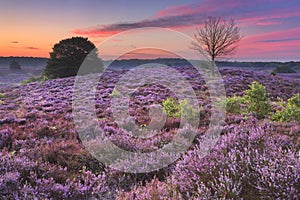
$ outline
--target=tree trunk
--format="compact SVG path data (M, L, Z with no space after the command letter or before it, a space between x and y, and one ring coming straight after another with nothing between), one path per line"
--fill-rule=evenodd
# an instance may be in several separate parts
M215 74L215 63L214 62L215 58L216 57L212 56L211 69L213 77Z

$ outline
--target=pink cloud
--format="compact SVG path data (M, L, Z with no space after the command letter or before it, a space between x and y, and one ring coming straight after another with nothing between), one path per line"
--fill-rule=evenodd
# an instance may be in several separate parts
M157 18L159 18L172 15L181 15L189 13L193 13L195 11L189 6L172 6L170 7L165 8L167 9L162 10L157 13Z
M190 5L176 6L172 6L160 11L157 13L157 17L163 17L175 15L187 15L203 13L205 15L217 15L220 10L232 9L233 8L238 7L241 3L241 2L234 0L205 0L198 3L188 4Z
M116 34L122 31L123 30L115 30L105 29L105 27L95 27L91 28L83 29L78 29L71 31L74 33L80 35L86 35L92 37L108 37L112 35Z
M299 36L300 31L300 27L295 27L297 28L292 28L283 30L275 31L267 33L258 34L249 36L244 39L244 41L257 42L263 42L263 43L267 42L272 43L272 39L274 44L276 41L277 40L279 42L291 40L294 38L297 38L293 40L299 40L300 40L300 34Z
M258 22L255 24L261 26L265 26L276 25L281 24L281 22L273 21L265 21L263 22Z
M220 0L205 0L198 3L188 5L168 7L166 9L159 11L155 17L131 23L118 23L99 26L83 29L74 30L73 33L83 35L87 35L93 37L106 37L120 32L126 30L137 28L150 26L157 27L166 27L170 28L187 27L193 26L201 24L204 18L208 16L218 16L234 18L238 22L241 27L256 26L272 26L282 24L281 19L292 17L300 17L300 4L295 6L286 7L279 5L278 0L273 1L271 0L266 0L262 5L261 1L256 0L252 1ZM272 5L277 3L275 7Z
M246 36L241 41L237 56L242 57L250 56L255 57L270 56L291 55L295 56L300 50L300 41L298 36L300 32L300 28L291 25L287 30L285 28L289 19L295 24L300 16L300 3L293 1L286 3L279 0L266 0L262 2L258 0L248 1L224 0L205 0L198 3L187 5L167 7L167 8L158 12L155 17L131 23L118 23L92 27L85 29L79 29L72 31L77 34L93 37L106 37L130 29L150 26L159 27L167 27L181 31L189 29L195 25L199 27L206 16L220 16L226 18L234 18L242 29L251 27L256 32L269 31L268 26L273 30L277 28L279 30L273 32L254 34L249 34L245 33Z
M167 7L166 9L162 10L157 13L156 17L159 18L170 16L179 15L188 15L202 12L206 12L207 13L215 11L216 9L215 5L214 5L210 3L207 0L200 4L198 3L187 5L179 6L175 6Z
M266 57L271 58L279 58L286 59L292 57L299 60L298 56L300 52L300 38L299 34L300 30L300 26L296 28L294 28L266 33L253 35L245 37L240 43L240 47L236 56L240 58L254 57L258 58L262 58Z

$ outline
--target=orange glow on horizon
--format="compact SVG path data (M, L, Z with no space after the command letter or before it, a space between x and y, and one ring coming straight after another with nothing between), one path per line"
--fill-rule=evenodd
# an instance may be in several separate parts
M241 59L244 60L254 60L252 59L258 57L264 61L264 57L269 60L273 58L286 56L288 60L296 60L294 59L289 59L288 56L292 55L296 52L299 52L300 40L292 40L292 39L300 29L298 28L291 29L273 32L269 33L245 36L241 41L235 55L233 55L235 60ZM9 57L9 56L42 57L49 58L49 54L52 50L53 45L63 39L68 38L73 36L68 36L70 37L65 37L52 39L51 44L45 37L43 41L30 43L28 38L26 42L22 41L13 41L12 38L5 40L1 39L0 46L0 56ZM140 58L141 59L145 58L146 59L158 58L175 57L174 54L170 54L170 53L153 49L141 49L137 50L134 50L120 57L120 59ZM110 49L109 53L112 55L119 53L120 47L116 47L116 49ZM103 39L93 38L89 39L97 46ZM183 30L186 30L192 33L195 28L183 28ZM112 40L116 45L121 43L125 41L116 41ZM281 40L276 41L276 39L272 41L273 38L284 38ZM100 57L103 50L99 49Z
M179 56L171 52L159 49L149 48L145 48L143 49L139 49L133 50L119 57L118 60L127 59L148 59L165 58L179 58Z

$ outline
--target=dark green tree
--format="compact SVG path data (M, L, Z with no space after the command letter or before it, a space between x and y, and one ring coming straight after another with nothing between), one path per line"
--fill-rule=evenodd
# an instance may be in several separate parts
M88 61L85 61L85 69L81 71L80 75L84 75L84 74L101 72L103 69L103 64L101 60L98 56L98 50L93 43L88 40L88 38L78 37L74 37L62 40L59 43L55 44L50 53L50 58L47 63L44 73L47 77L52 78L59 78L73 76L77 75L79 69L86 57Z

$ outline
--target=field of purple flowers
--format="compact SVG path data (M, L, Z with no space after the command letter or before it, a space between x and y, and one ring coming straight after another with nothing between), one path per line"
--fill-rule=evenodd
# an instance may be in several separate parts
M224 124L220 138L215 147L204 158L199 153L201 143L208 127L211 114L211 104L207 87L204 80L192 68L177 68L189 82L193 88L202 107L198 129L186 130L195 132L196 136L191 147L177 161L166 167L153 172L145 173L127 173L115 170L104 165L96 159L86 150L77 134L73 120L72 109L72 100L74 77L31 83L20 86L0 88L0 175L0 199L158 199L300 199L300 125L298 121L282 122L275 122L268 118L258 119L250 114L236 114L228 112ZM174 117L168 117L162 130L152 138L143 139L139 138L130 138L127 132L119 129L113 118L110 103L115 85L125 71L106 71L100 79L95 96L96 110L99 123L108 138L118 146L129 151L138 151L146 152L155 150L170 142L179 126L180 120ZM227 96L242 96L255 80L265 86L270 100L275 106L279 96L284 102L300 91L300 83L256 72L231 69L224 69L220 71L223 77ZM138 126L146 126L150 123L149 108L153 102L160 104L168 97L175 97L171 90L153 84L140 87L130 99L129 111Z

